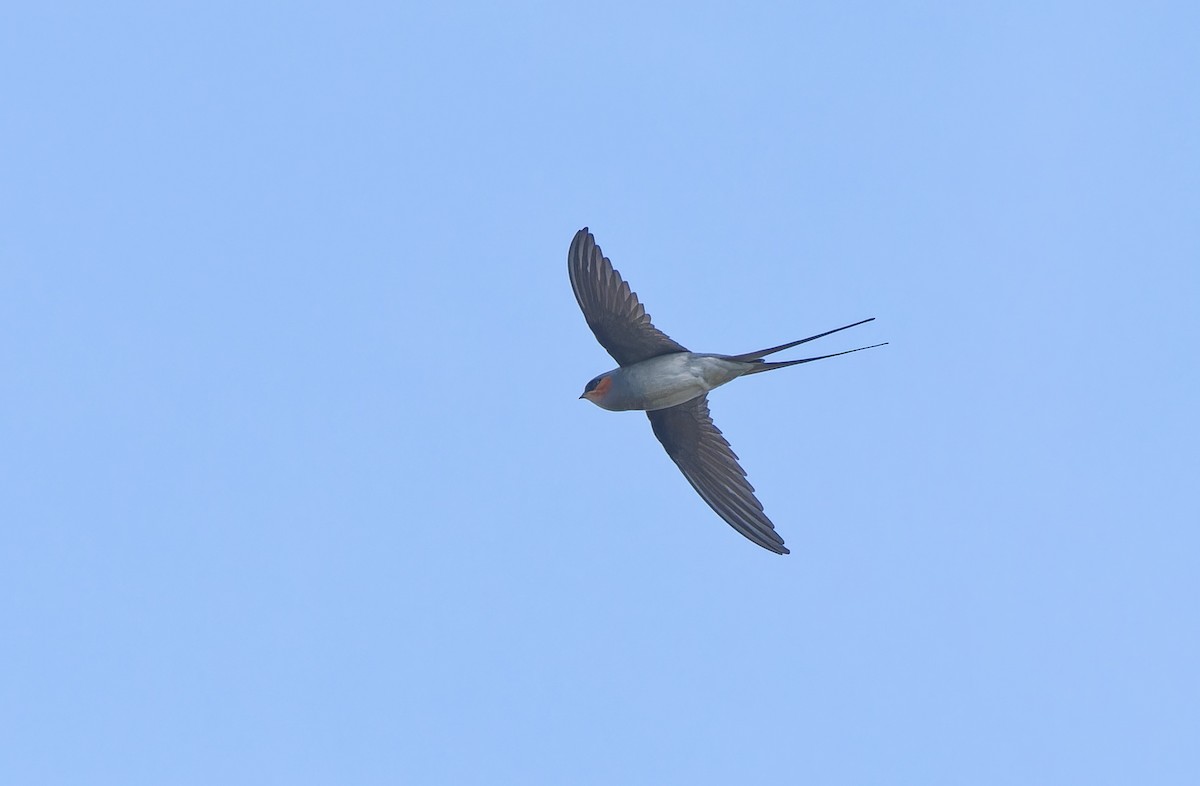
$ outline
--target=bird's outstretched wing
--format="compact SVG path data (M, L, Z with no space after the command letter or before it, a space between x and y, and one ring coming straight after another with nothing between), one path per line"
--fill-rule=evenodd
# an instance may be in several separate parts
M585 227L575 234L568 253L569 276L574 293L587 322L599 342L620 365L624 366L661 355L688 351L652 325L650 318L636 296L595 243L594 238Z
M765 514L733 451L711 419L706 394L670 408L647 412L654 433L692 486L718 515L749 540L775 553L789 554L782 538L775 532L773 524Z

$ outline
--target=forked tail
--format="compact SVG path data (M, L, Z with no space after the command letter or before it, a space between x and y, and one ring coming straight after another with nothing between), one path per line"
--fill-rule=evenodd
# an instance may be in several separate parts
M886 342L825 355L789 361L771 362L761 360L766 356L848 329L874 320L874 318L870 318L828 331L796 341L754 352L725 357L731 360L756 363L755 367L745 373L752 374L829 358L886 345Z

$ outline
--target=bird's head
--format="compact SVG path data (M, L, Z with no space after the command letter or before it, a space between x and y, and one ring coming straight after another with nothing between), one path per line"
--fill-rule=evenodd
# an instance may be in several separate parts
M612 387L613 381L611 374L606 373L596 377L587 383L583 392L579 398L586 399L599 406L603 406L602 402Z

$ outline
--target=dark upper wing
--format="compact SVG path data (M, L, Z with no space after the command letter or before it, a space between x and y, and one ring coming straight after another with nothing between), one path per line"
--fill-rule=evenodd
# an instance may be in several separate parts
M601 345L623 366L653 357L687 350L653 326L650 318L628 285L605 257L586 227L576 233L568 253L568 268L572 288L587 322Z
M654 433L696 491L722 518L741 534L762 547L779 554L790 553L766 515L729 444L711 420L706 394L684 403L670 408L647 412Z

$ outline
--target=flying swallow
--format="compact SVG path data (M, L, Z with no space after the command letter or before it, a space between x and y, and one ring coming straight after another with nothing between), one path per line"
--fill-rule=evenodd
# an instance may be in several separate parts
M736 355L693 353L657 329L634 293L610 263L586 227L577 232L568 251L568 271L573 291L585 318L596 338L620 366L589 381L580 397L610 411L645 410L656 437L702 499L735 530L758 545L778 554L790 553L763 508L728 442L710 418L707 395L710 390L744 376L842 355L883 345L879 344L821 356L778 362L765 362L764 357L873 320L868 319L810 337L762 350Z

